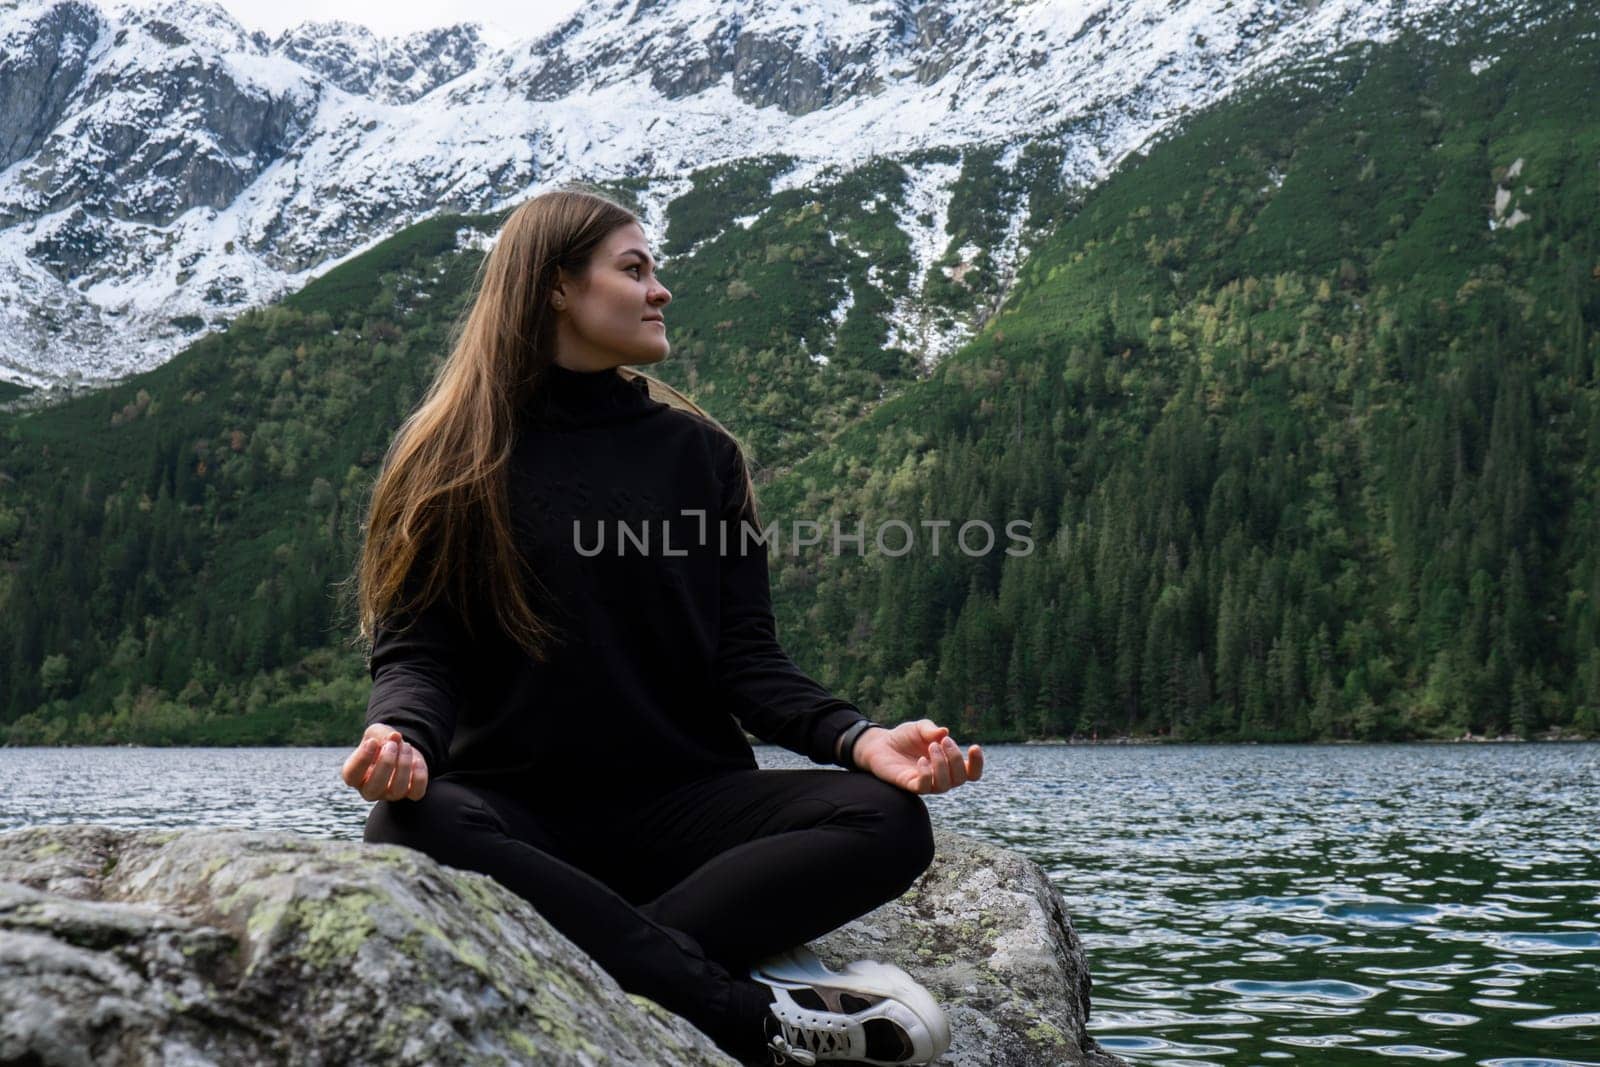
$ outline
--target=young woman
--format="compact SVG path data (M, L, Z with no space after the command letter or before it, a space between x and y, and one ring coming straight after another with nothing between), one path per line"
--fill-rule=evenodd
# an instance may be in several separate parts
M570 187L536 197L512 212L482 268L477 296L447 362L393 441L373 493L358 574L362 637L372 639L368 729L341 771L344 781L372 801L364 840L411 846L450 866L486 873L524 898L621 984L692 1021L728 1052L750 1063L816 1062L925 1063L945 1050L949 1028L933 999L899 968L864 960L830 973L802 945L902 894L931 863L934 844L923 795L979 779L984 757L926 719L883 728L801 672L776 641L765 547L743 452L727 430L676 390L626 367L661 362L670 352L662 311L670 302L635 216L607 198ZM848 770L759 770L740 725L758 737Z

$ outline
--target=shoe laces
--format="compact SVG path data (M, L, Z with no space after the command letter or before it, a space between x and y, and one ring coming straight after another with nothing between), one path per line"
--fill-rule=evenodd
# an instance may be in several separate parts
M782 1032L772 1037L770 1047L777 1053L776 1064L784 1064L790 1062L808 1067L816 1063L819 1053L846 1052L849 1048L845 1034L840 1032L781 1021Z

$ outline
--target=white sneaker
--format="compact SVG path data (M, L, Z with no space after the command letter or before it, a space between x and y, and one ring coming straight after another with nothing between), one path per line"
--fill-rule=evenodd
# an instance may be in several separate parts
M875 1065L926 1065L950 1046L949 1024L933 996L902 969L889 963L867 960L851 962L840 972L831 971L808 947L800 946L756 962L750 977L774 989L775 1000L770 1009L778 1022L768 1044L775 1054L775 1063L809 1065L828 1060L842 1060Z

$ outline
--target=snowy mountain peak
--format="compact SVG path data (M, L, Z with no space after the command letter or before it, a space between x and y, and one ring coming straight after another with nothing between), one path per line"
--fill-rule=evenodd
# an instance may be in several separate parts
M249 32L221 5L203 0L142 0L138 3L125 3L113 8L113 19L124 28L138 27L168 47L194 46L219 51L259 51L260 47Z
M476 66L488 49L476 24L465 23L423 31L396 38L381 37L363 26L343 21L305 22L280 35L272 44L272 50L319 74L346 92L390 103L409 103Z
M542 37L495 50L471 24L387 39L350 23L306 23L270 41L205 0L165 0L103 12L80 0L0 2L0 279L0 375L37 385L75 374L95 382L160 364L203 330L294 288L400 228L441 211L491 211L570 177L641 179L642 212L655 227L693 170L757 155L785 154L798 162L773 188L790 188L849 170L870 155L905 158L926 148L1004 145L1010 160L1020 144L1045 137L1062 152L1061 182L1082 188L1100 180L1129 152L1260 71L1394 33L1435 14L1478 9L1481 0L928 0L619 0L584 7ZM947 249L943 209L960 167L930 162L911 166L897 218L914 238L920 278Z

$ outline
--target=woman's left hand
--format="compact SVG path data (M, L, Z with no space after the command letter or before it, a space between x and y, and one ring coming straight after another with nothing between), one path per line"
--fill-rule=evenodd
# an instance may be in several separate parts
M949 730L924 719L901 724L893 728L869 729L858 737L853 752L854 763L878 777L910 792L924 794L945 792L982 776L983 754L979 745L973 744L965 755L949 735Z

